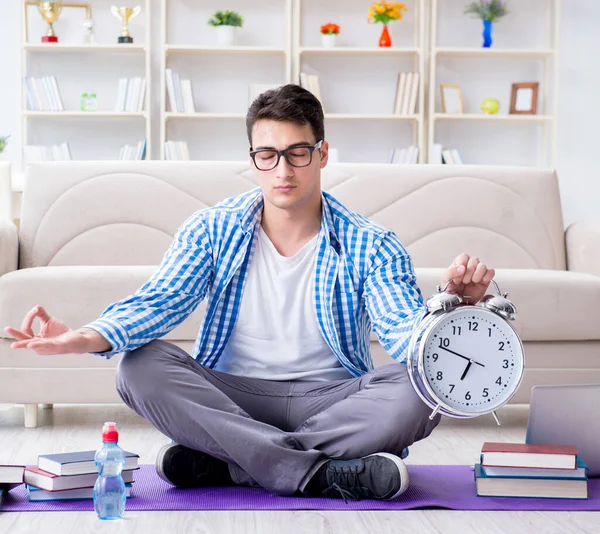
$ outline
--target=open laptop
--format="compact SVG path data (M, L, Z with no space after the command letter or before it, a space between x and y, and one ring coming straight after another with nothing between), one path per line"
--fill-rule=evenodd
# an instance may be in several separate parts
M526 438L526 443L573 445L577 446L579 458L589 467L588 476L600 476L600 412L600 384L585 384L583 385L568 385L536 386L532 388Z

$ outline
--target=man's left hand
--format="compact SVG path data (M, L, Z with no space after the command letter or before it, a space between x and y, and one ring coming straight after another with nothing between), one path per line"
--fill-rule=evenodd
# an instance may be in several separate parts
M471 257L466 254L459 254L454 260L443 277L441 283L442 287L445 287L449 280L453 280L447 288L448 292L455 293L464 298L469 296L468 303L475 304L484 296L491 281L495 274L495 269L489 268L476 257Z

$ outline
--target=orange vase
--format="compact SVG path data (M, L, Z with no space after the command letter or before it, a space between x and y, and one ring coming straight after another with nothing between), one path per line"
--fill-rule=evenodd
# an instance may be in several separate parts
M387 25L384 25L383 28L379 41L379 46L382 47L391 47L392 43L390 35L388 29Z

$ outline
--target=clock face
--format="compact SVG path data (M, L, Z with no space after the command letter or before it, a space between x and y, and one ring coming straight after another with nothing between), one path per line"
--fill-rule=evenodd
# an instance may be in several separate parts
M512 328L496 314L488 310L473 306L466 306L445 314L428 334L423 347L423 368L426 380L436 397L444 404L455 410L471 413L488 412L505 403L513 394L520 381L523 368L523 355L521 342Z

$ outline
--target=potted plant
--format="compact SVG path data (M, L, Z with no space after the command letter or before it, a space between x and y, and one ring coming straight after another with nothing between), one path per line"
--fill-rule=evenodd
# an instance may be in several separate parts
M400 20L403 18L403 12L409 11L405 3L391 2L375 1L373 5L369 8L368 23L379 23L383 24L383 30L379 42L379 47L390 47L392 44L388 29L388 25L391 21Z
M323 47L327 48L334 47L336 43L336 38L340 31L340 26L336 24L332 23L328 23L321 26L322 43Z
M490 47L492 44L492 23L508 14L508 10L504 1L500 0L480 0L469 3L464 10L464 14L471 15L482 20L484 28L483 31L483 47Z
M243 17L238 13L234 11L217 11L208 22L209 25L215 27L217 31L217 41L220 46L230 46L234 44L236 32L236 28L243 26Z
M6 147L7 141L9 139L10 135L6 136L0 136L0 158Z

